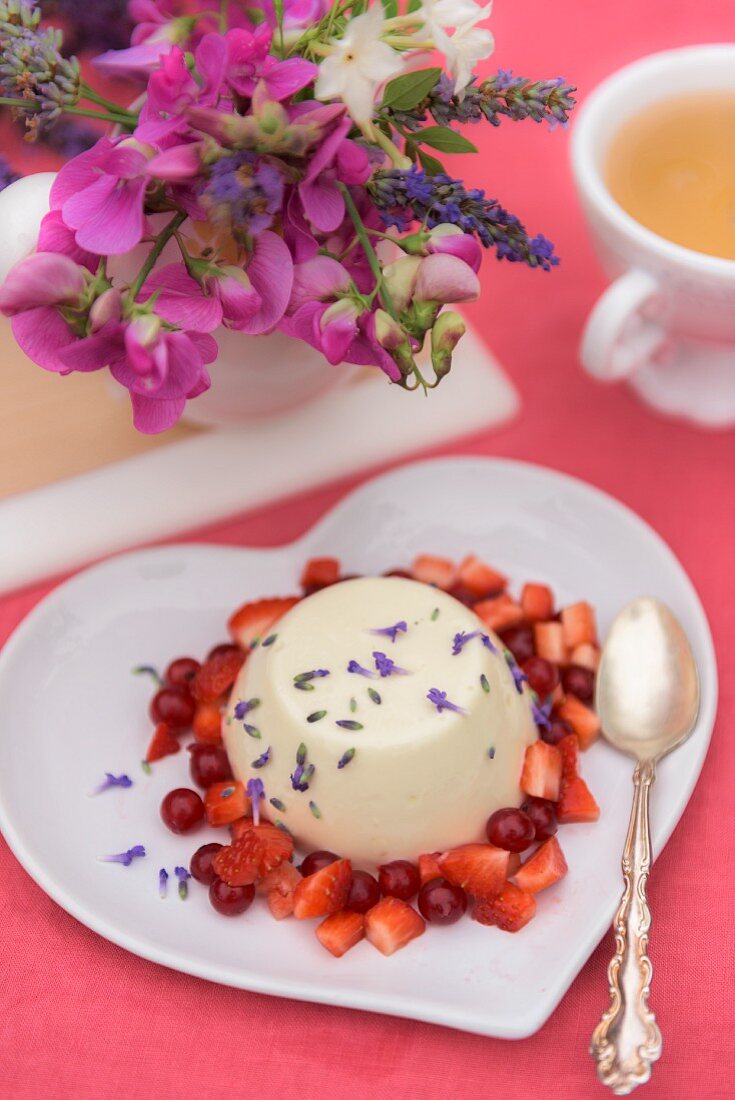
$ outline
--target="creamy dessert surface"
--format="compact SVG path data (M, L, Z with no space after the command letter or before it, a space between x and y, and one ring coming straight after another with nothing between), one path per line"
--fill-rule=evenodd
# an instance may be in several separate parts
M300 601L274 628L275 637L253 651L234 686L223 729L226 747L236 776L245 782L259 777L265 790L260 812L289 829L302 849L330 849L364 867L484 839L484 823L493 810L521 803L519 780L526 746L538 737L527 692L519 690L500 643L468 608L438 589L404 578L363 578L334 585Z

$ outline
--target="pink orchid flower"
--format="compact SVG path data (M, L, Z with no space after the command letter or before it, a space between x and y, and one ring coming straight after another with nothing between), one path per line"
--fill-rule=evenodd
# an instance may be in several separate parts
M146 166L155 153L154 148L129 137L113 140L105 137L100 139L91 149L77 156L62 167L52 187L50 197L52 209L60 209L65 223L76 231L75 240L79 247L100 255L118 255L126 253L141 241L144 233L144 195L147 183Z
M428 234L426 245L429 253L444 253L453 255L458 257L470 266L476 274L479 270L482 260L482 248L473 234L464 232L459 226L448 223L442 223L433 228Z
M94 58L93 64L106 75L144 78L155 70L164 56L170 52L172 46L188 37L190 30L189 20L172 18L166 10L165 0L159 3L154 0L131 0L128 6L128 14L135 25L131 38L131 46L127 49L107 51Z
M229 84L238 95L252 97L259 81L263 81L270 99L280 101L300 91L315 79L318 69L317 65L299 58L280 60L270 54L273 30L267 23L261 23L253 31L243 28L233 28L224 36L229 49L229 56L226 79Z
M9 273L0 290L0 311L11 318L11 327L16 341L29 358L44 369L59 373L66 373L68 368L58 355L63 346L76 342L76 336L56 307L60 305L77 306L86 287L89 271L61 253L37 252L15 266Z
M220 324L250 334L258 334L272 330L282 318L288 304L293 282L293 264L289 250L283 239L268 230L254 238L252 255L245 266L227 265L217 268L213 264L203 279L203 285L191 276L181 264L167 265L151 274L142 288L141 301L158 291L154 308L157 314L170 323L203 332L211 332Z
M367 151L361 146L345 137L352 125L351 119L344 119L311 156L307 173L297 190L306 216L319 231L332 232L339 227L345 215L345 203L337 182L348 184L362 184L368 179L371 170Z

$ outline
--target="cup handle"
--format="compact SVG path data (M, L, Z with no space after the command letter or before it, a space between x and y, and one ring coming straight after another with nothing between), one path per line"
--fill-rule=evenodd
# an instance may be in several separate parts
M641 312L659 293L659 284L650 274L638 269L632 269L620 276L603 294L595 305L587 321L580 346L580 357L583 366L588 373L597 379L610 382L625 378L650 359L655 351L666 342L666 334L660 325L642 316Z

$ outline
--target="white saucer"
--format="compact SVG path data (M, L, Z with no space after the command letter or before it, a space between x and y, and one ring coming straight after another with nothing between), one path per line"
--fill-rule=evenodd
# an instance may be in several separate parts
M177 653L199 655L224 634L223 623L230 609L251 596L290 593L306 557L327 553L339 555L347 572L374 572L409 563L418 550L458 557L471 549L511 576L514 584L530 578L551 583L561 604L584 597L597 606L603 631L621 605L640 594L656 595L673 607L692 643L701 674L702 706L696 732L683 747L662 763L652 802L654 849L660 851L683 812L703 764L715 716L717 692L715 657L708 625L695 590L669 549L639 518L601 492L555 472L507 460L447 458L406 467L359 488L299 542L273 550L246 550L204 545L177 545L123 555L85 571L52 592L23 622L0 655L0 829L19 860L48 894L78 919L110 940L150 960L211 980L256 991L412 1017L497 1037L521 1038L543 1025L608 926L621 892L619 862L630 805L632 763L599 743L583 758L583 771L603 811L599 824L566 826L559 833L571 872L563 882L540 896L538 918L515 937L467 920L449 929L434 928L399 954L385 959L365 942L337 961L317 943L311 922L274 922L262 903L240 918L225 921L209 907L205 890L194 883L185 905L172 889L164 902L157 895L158 868L187 863L192 851L215 833L175 838L158 821L159 800L172 786L189 785L186 752L157 763L150 778L139 767L151 730L146 714L152 684L129 671L141 662L161 666ZM97 862L97 856L126 849L144 843L150 855L129 868ZM134 788L86 797L106 771L130 773Z

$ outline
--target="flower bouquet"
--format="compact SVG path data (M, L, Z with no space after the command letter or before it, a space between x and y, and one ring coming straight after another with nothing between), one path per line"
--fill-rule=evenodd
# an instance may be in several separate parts
M490 11L469 0L376 0L131 1L132 46L95 57L98 70L138 81L141 92L128 107L104 97L84 80L77 59L63 56L60 31L43 27L35 0L0 0L0 102L24 120L30 139L49 131L63 114L97 118L108 125L104 137L65 164L53 183L36 250L12 269L0 290L0 311L11 317L14 337L33 362L60 374L106 368L131 394L135 427L144 432L165 431L211 383L206 366L217 358L215 332L222 326L252 336L280 330L313 346L331 363L372 364L403 389L431 389L450 371L453 350L466 328L452 305L478 298L482 249L494 249L497 258L548 270L559 261L545 236L530 236L516 216L444 170L440 154L477 151L458 127L484 120L497 127L503 118L566 123L574 89L559 79L531 82L505 71L479 81L472 69L493 51L493 36L482 25Z

